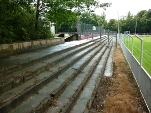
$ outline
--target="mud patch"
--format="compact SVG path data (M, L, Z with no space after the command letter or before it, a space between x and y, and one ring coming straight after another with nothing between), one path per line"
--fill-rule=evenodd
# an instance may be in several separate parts
M119 45L118 46L115 50L114 55L113 74L114 75L110 78L102 77L100 85L98 89L94 100L91 107L90 112L91 113L149 113L141 95L138 88L134 78L133 77L132 73L127 63L125 58Z

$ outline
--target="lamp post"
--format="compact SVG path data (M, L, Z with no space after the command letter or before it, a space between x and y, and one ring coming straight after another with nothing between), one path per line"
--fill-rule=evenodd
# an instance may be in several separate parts
M120 29L119 26L120 28L119 23L119 13L117 11L118 17L118 39L120 36Z

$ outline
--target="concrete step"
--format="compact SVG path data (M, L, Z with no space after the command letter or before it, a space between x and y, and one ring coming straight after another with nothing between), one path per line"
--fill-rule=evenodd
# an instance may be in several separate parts
M104 76L108 77L112 77L113 73L113 58L114 52L114 48L112 48L109 56L108 57L108 58L105 70L104 75Z
M15 71L18 71L18 69L22 69L23 68L31 65L41 60L42 62L45 59L47 59L54 55L64 53L64 52L72 50L72 49L86 44L92 42L92 41L93 40L82 40L80 41L75 41L68 43L70 42L66 42L66 43L53 46L45 48L33 50L20 53L17 54L12 56L9 56L5 58L1 58L0 61L0 77L5 76ZM93 41L94 41L98 40L99 39L94 39Z
M5 72L2 74L0 74L1 79L0 80L0 113L6 113L8 112L13 113L38 112L43 113L48 107L50 112L51 110L49 106L53 106L53 103L57 101L60 97L61 100L67 101L66 98L69 98L62 95L70 94L70 98L72 100L73 100L71 104L63 106L59 105L61 110L57 109L57 111L63 111L65 112L71 109L74 102L80 95L84 89L87 83L91 77L98 63L101 58L103 59L103 55L105 55L108 50L109 52L108 41L105 37L101 42L97 39L82 41L68 42L68 44L62 44L58 46L43 49L39 49L34 51L30 53L30 52L20 54L6 58L4 61L10 62L1 69L0 72ZM17 58L19 58L19 63L14 63ZM71 88L74 87L77 89L75 91ZM30 55L24 58L24 55L28 55L26 54ZM11 63L11 66L6 67ZM56 105L54 108L54 113L55 111ZM18 66L22 66L19 69ZM64 106L66 109L63 110Z
M110 51L111 53L111 48L114 49L111 47L110 46L109 51L107 54L107 58L106 56L104 60L100 60L100 62L99 62L97 67L96 68L96 69L93 74L91 78L88 82L86 86L82 92L79 96L78 99L76 99L71 107L72 108L68 110L68 112L73 113L88 113L90 108L91 108L92 103L94 98L95 98L96 92L100 83L101 77L104 76L104 73L106 69L109 56L111 54ZM100 69L101 66L101 71Z
M40 74L39 74L35 77L34 77L26 82L6 92L1 94L0 96L1 104L0 111L3 112L7 112L21 103L31 96L36 93L37 95L38 90L39 90L46 85L51 81L56 78L62 73L66 70L76 62L79 60L94 49L96 46L97 48L100 43L96 43L95 45L90 45L92 46L78 53L71 57L71 56L66 59L63 61L58 63L56 66L52 67L51 66L45 71L44 71Z
M18 69L20 70L11 73L10 75L1 77L0 82L0 93L4 93L4 92L9 90L25 82L35 76L36 76L47 69L49 67L53 65L53 66L62 60L66 59L66 58L75 54L95 44L99 42L97 41L93 41L95 42L90 42L86 44L75 48L69 51L62 50L66 52L58 54L54 53L55 54L57 55L50 55L52 56L48 59L44 59L42 62L41 60L36 62L36 63L33 64L23 69Z
M49 108L46 112L49 113L56 113L61 112L66 113L70 111L75 102L78 98L81 93L86 96L89 96L89 93L94 90L92 89L95 87L94 82L95 84L95 80L93 78L91 81L91 77L98 75L98 71L102 72L101 71L101 68L102 70L105 64L101 62L101 65L98 66L99 68L100 69L95 72L96 67L101 58L104 62L108 59L106 57L108 56L110 49L105 48L105 49L101 51L97 54L95 56L90 62L83 70L73 82L69 84L69 85L65 90L58 98L56 101L57 101L57 103L56 105ZM84 104L84 100L80 100L83 102L79 103L78 107L76 108L79 110L75 112L78 113L82 113L82 109L81 108L85 106L88 103ZM87 82L89 82L89 84L94 85L89 88L89 92L87 92L88 88L84 88L87 86ZM96 76L95 78L97 78ZM83 92L84 90L84 94Z
M48 105L48 103L50 104L52 100L52 98L53 98L60 94L59 93L63 92L60 90L63 90L73 77L77 75L76 74L81 72L76 70L80 70L82 66L85 66L86 62L87 62L93 57L95 53L99 51L102 48L99 46L95 48L94 47L93 51L89 51L89 53L82 58L78 61L77 60L78 64L72 64L74 65L70 67L69 66L67 70L63 72L58 76L57 74L58 77L50 81L48 81L50 82L43 87L44 88L39 89L38 93L34 93L36 94L30 96L29 98L14 109L10 111L10 112L14 113L13 112L17 113L15 112L34 112L43 110L44 107ZM74 59L77 57L76 55ZM72 77L70 76L75 75ZM22 110L24 111L19 111ZM77 67L78 66L80 67Z

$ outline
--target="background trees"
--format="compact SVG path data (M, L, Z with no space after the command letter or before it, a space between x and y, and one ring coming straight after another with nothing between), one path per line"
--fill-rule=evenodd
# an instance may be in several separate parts
M79 15L86 10L91 11L96 7L104 7L108 5L108 3L100 3L95 0L0 0L0 43L5 43L17 41L23 41L37 39L47 38L52 37L49 27L50 23L51 22L55 23L56 28L59 29L60 27L64 27L67 25L74 25L76 22ZM75 26L71 26L73 27L67 29L71 29L71 30L75 28Z
M107 23L106 16L103 12L101 16L95 14L93 12L96 7L100 7L104 8L110 6L110 4L108 3L100 3L95 0L0 0L0 43L8 43L16 41L24 41L36 39L40 39L53 37L50 31L50 22L55 23L56 31L60 32L61 31L76 31L76 25L77 21L80 21L87 24L92 24L95 26L100 26L105 29L116 30L117 30L117 20L113 19L112 19L108 22ZM127 16L123 18L120 19L120 28L121 32L127 31L127 30L133 33L135 32L135 27L137 21L137 29L136 31L139 33L146 33L151 32L150 25L151 27L151 10L145 11L147 10L142 10L135 16L134 16L129 12Z
M131 33L135 33L135 26L136 28L136 33L151 33L151 9L147 10L149 11L143 10L139 11L136 16L132 15L129 11L126 17L121 17L120 21L119 19L120 25L120 32L124 33L124 31L130 31Z
M1 4L0 7L0 43L5 43L17 41L25 41L35 39L46 38L51 35L49 30L47 28L43 27L44 24L42 19L38 19L41 20L38 22L39 26L40 29L36 30L35 27L36 20L35 18L36 16L35 11L35 7L30 3L33 1L29 0L1 0L0 3Z

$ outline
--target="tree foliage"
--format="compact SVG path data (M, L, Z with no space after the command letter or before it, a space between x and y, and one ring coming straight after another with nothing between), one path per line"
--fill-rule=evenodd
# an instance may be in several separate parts
M105 28L107 23L106 18L106 16L103 12L101 16L99 15L94 14L96 13L85 12L83 13L79 16L79 21L80 21L87 24L91 24L95 26L102 26L100 27Z
M107 28L112 31L116 31L117 29L117 20L113 19L109 19L111 20L108 22Z
M151 9L147 10L149 11L145 10L142 10L137 13L137 15L132 15L129 11L126 17L121 18L119 22L120 22L120 32L124 33L124 31L130 31L132 33L136 33L134 32L139 33L151 33Z
M41 21L39 21L40 28L37 32L35 29L35 12L34 7L29 3L31 2L27 1L25 2L24 0L18 1L16 0L12 1L14 0L7 1L9 0L1 0L0 3L1 4L0 7L0 43L8 43L16 41L24 41L31 40L35 39L46 38L51 35L49 31L44 27L43 26L43 22Z
M75 24L79 15L86 10L90 11L90 12L96 7L105 7L110 5L107 3L99 3L98 1L94 0L0 0L0 28L0 43L5 43L17 41L21 41L37 39L46 38L51 37L50 29L48 29L49 22L53 22L58 29L61 26L63 26L71 24Z
M95 0L68 0L64 1L66 0L52 0L51 3L52 4L47 4L49 5L47 6L52 8L48 11L47 16L48 19L53 22L56 23L56 27L58 28L58 31L63 31L64 28L66 32L67 31L75 31L77 21L80 15L80 18L85 12L89 13L87 12L93 12L94 8L100 7L104 8L109 6L111 4L107 3L100 3ZM59 5L58 2L58 1L59 1Z

